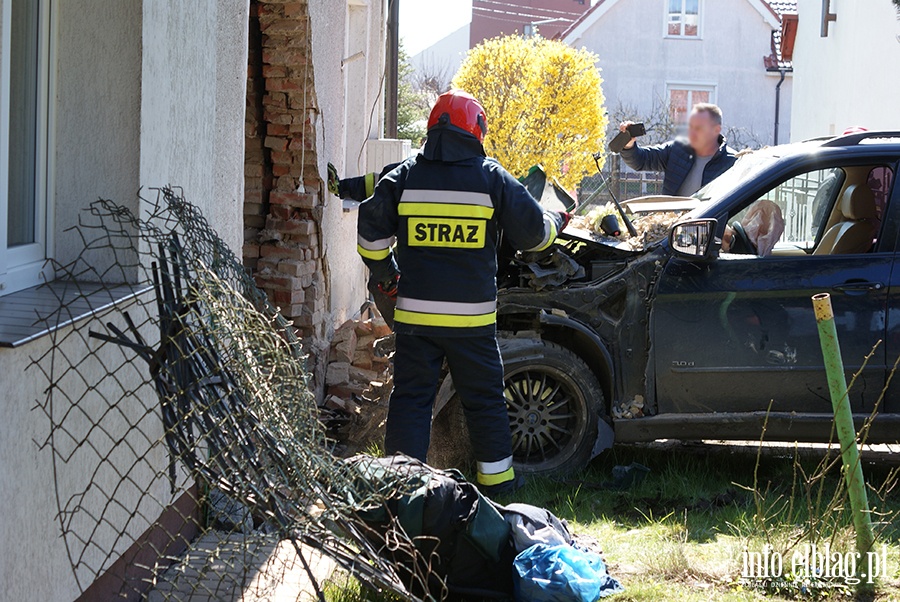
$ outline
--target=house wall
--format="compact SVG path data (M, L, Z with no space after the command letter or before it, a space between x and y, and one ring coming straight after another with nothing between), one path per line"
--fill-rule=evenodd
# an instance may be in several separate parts
M771 145L774 131L775 86L779 76L766 74L762 58L769 55L772 27L748 1L701 0L701 40L664 38L666 1L660 0L606 0L610 8L597 7L602 16L584 32L574 31L564 39L575 47L584 47L598 55L608 109L612 115L619 106L633 108L638 115L648 114L656 103L668 103L667 82L716 86L715 102L723 109L725 126L745 129L763 143ZM791 76L782 85L781 141L785 141L790 130Z
M251 2L251 30L258 25L260 36L253 35L248 92L245 213L244 224L244 263L252 270L260 287L295 325L314 364L317 389L321 393L328 346L334 327L356 314L367 297L365 268L356 252L356 212L326 190L327 166L330 161L342 177L362 175L366 170L368 140L377 139L382 131L385 22L385 4L382 0L285 4L271 0Z
M900 80L895 76L900 61L900 19L892 2L879 0L831 0L831 10L838 15L837 21L830 23L828 37L820 37L822 3L817 0L800 0L798 7L799 23L794 53L795 77L795 98L792 121L791 139L797 141L819 136L839 134L850 126L861 126L871 129L900 130L900 116L897 109L897 100L900 96Z
M111 198L137 210L136 194L140 186L182 185L188 199L198 204L224 239L239 253L242 190L244 85L246 81L247 7L240 0L200 0L187 11L177 2L162 0L135 2L99 0L88 3L54 2L54 58L50 70L56 79L51 101L50 199L55 257L66 263L80 252L79 238L62 230L75 224L80 210L99 197ZM91 481L97 459L84 449L55 476L51 453L35 444L47 438L49 422L34 404L44 398L42 377L28 364L47 350L51 339L44 337L15 349L0 349L0 385L3 391L2 421L5 426L0 442L0 498L5 502L0 521L0 577L4 600L72 601L79 593L60 531L54 481L71 493ZM137 508L147 519L128 522L129 536L138 537L161 510L157 503L168 495L168 484L159 483L154 500L141 500L127 483L118 488L117 501L125 508ZM88 552L83 561L90 567L104 558L98 550L124 552L131 541L114 538L115 528L98 531L96 549ZM98 357L80 367L89 380L93 371L97 379L122 361L120 351L104 349ZM88 392L77 407L88 415L101 416L105 408L102 396ZM122 480L115 474L97 475L95 482L111 493ZM155 451L147 467L164 470L166 458ZM159 436L156 420L149 420L143 433L153 441ZM98 498L85 498L85 512L103 512ZM74 357L83 352L74 341L62 345L61 351ZM152 470L133 475L138 481L152 478ZM126 518L113 510L109 517L114 524ZM58 395L55 412L65 412L65 404ZM121 374L126 382L138 375ZM146 389L138 395L154 395Z

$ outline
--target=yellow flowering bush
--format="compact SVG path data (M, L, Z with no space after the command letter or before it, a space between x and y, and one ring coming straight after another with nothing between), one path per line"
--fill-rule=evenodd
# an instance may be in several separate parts
M595 64L598 56L583 49L577 50L560 41L513 35L487 40L470 50L452 82L453 87L467 91L481 101L487 114L489 130L485 140L485 150L517 177L524 176L532 165L542 164L548 176L556 177L564 187L571 190L587 175L596 170L591 154L602 149L607 121L599 71Z

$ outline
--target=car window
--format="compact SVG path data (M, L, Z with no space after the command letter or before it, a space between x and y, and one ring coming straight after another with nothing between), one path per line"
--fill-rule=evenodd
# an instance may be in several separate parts
M875 247L889 197L894 176L893 168L883 165L871 166L853 166L815 170L794 176L768 191L751 204L730 217L726 238L731 238L736 229L744 241L755 241L760 232L778 240L766 244L766 236L762 237L762 255L853 254L871 252ZM737 250L722 248L726 252L752 254L753 246L737 242Z
M820 238L846 177L841 168L810 171L793 177L781 183L757 199L774 203L783 222L783 231L778 240L776 247L788 246L805 250L812 250ZM753 203L729 218L729 224L745 222L748 215L758 203ZM778 219L778 215L767 215L770 220Z

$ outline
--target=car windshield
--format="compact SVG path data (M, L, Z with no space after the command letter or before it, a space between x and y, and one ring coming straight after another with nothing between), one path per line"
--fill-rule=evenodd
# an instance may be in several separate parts
M749 179L776 161L777 157L765 152L748 152L738 158L733 167L697 191L693 196L704 203L720 199L743 182Z

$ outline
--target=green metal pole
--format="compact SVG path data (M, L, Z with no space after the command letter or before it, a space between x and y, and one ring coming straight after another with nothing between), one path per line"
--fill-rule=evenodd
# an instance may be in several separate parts
M849 401L849 396L838 338L833 318L833 312L829 293L821 293L812 297L830 394L832 400L836 430L841 449L844 475L846 481L856 535L857 552L863 560L874 545L874 536L866 491L866 487L859 458L856 434Z

